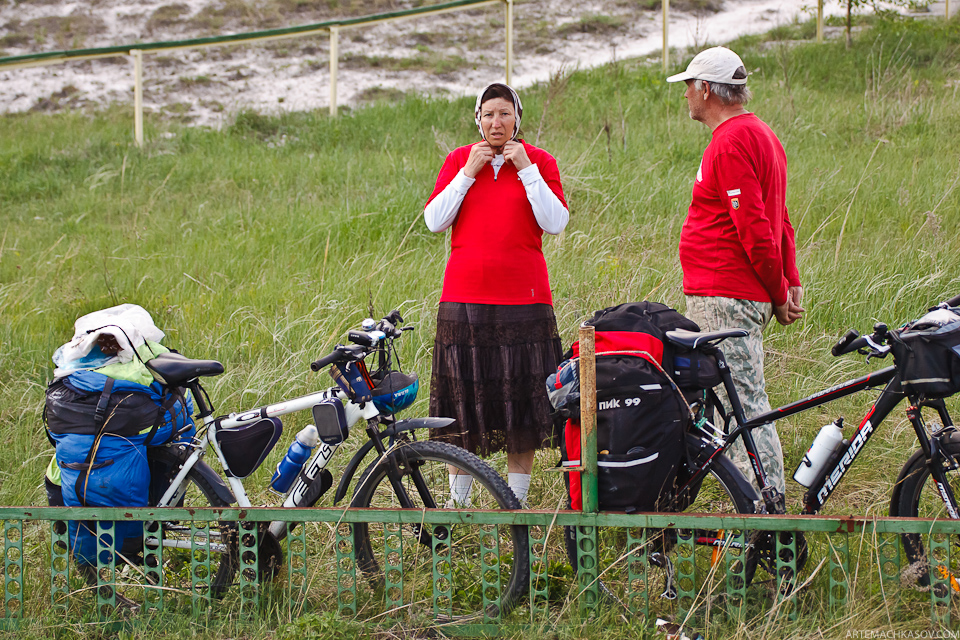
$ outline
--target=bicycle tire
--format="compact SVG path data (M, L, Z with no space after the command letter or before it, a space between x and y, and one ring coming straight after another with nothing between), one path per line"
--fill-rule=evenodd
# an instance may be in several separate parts
M949 519L950 517L931 474L927 459L922 450L917 450L907 461L901 471L897 483L896 492L900 495L896 513L891 503L891 516ZM922 535L909 533L900 535L909 565L908 574L911 578L915 577L918 585L922 587L930 587L929 559L925 549ZM940 445L945 452L952 456L960 456L960 432L955 431L940 440ZM947 572L947 581L953 583L960 575L960 555L955 551L950 556L950 567L942 566ZM960 468L946 469L947 480L955 497L960 495ZM960 536L955 536L952 543L955 550L960 544ZM960 506L952 504L954 511L960 511Z
M660 598L673 599L677 594L668 589L667 567L654 562L653 554L657 553L668 556L669 565L674 568L681 562L692 562L685 569L692 569L694 584L681 584L677 578L675 587L679 586L684 591L697 593L708 603L718 590L706 583L714 584L726 575L726 567L717 565L725 562L723 554L731 554L730 567L739 574L738 563L743 565L743 590L753 581L758 564L757 554L753 547L755 531L731 531L699 530L694 531L662 530L646 530L648 566L647 573L663 573L664 590ZM751 514L755 512L755 502L738 487L746 482L730 460L721 455L714 457L712 466L698 487L693 487L682 501L683 511L694 513L719 514L730 513ZM564 527L565 548L572 566L579 570L573 527ZM606 579L600 583L601 591L617 600L614 584L619 581L616 571L609 568L605 573ZM680 557L677 551L681 548L676 544L678 536L693 537L693 558ZM604 533L599 531L601 564L604 565ZM741 533L745 546L739 549L732 545ZM704 540L726 541L726 545L722 547ZM658 576L648 577L648 586L658 581ZM619 549L613 557L621 558ZM688 435L688 451L691 443Z
M210 546L209 561L211 578L208 592L203 584L194 585L190 572L191 568L190 551L173 546L179 543L189 548L192 532L188 523L166 521L161 523L163 546L161 554L163 563L162 578L164 587L172 586L179 591L219 599L223 597L232 585L238 566L237 523L225 521L211 522L207 540ZM228 503L221 498L209 481L194 468L189 471L185 479L186 485L183 504L188 507L193 506L229 507ZM169 465L176 470L181 462L180 458L158 446L147 453L153 461ZM201 568L201 573L198 577L202 579L206 575ZM202 533L198 544L204 545Z
M451 612L455 618L476 616L483 608L484 597L490 603L484 613L494 618L504 615L512 609L527 590L529 583L529 542L526 527L517 525L456 525L451 532L441 525L429 526L410 525L401 529L404 585L390 599L412 602L430 597L413 595L418 589L427 590L423 584L417 585L411 577L422 571L429 576L433 575L432 552L420 553L421 548L431 549L433 536L450 540ZM448 465L470 474L474 479L470 497L471 503L462 508L485 509L520 509L521 505L507 484L495 470L474 454L448 443L429 441L405 441L389 453L397 461L402 453L409 464L399 462L402 481L416 507L424 508L422 497L414 485L415 473L421 473L436 507L446 506L449 491ZM375 589L383 588L386 582L377 557L383 557L385 535L390 535L380 523L357 523L354 527L354 541L358 567ZM396 508L399 504L387 474L388 462L378 459L366 468L357 484L351 503L351 507ZM485 553L488 568L493 567L497 578L481 580L481 541L488 550L492 540L497 550L497 558ZM409 542L412 538L415 548L410 551ZM494 591L482 591L495 584Z

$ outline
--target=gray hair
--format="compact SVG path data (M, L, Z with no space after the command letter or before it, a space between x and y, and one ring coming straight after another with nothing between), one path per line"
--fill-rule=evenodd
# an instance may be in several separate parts
M752 97L752 93L745 84L741 85L725 84L713 82L709 82L710 89L720 100L725 105L737 104L746 105ZM699 79L695 79L695 87L698 92L703 90L703 81Z

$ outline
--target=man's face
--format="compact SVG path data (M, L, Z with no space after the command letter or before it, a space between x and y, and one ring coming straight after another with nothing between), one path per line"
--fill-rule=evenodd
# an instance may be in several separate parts
M684 94L688 104L689 114L692 119L698 121L703 121L703 115L706 101L703 98L702 92L695 89L695 80L691 79L685 81L686 85L686 90Z

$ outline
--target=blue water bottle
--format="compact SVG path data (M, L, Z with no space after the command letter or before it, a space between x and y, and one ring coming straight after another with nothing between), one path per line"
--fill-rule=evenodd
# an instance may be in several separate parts
M286 494L300 473L304 465L309 458L312 450L317 444L319 440L318 431L314 425L309 425L298 433L284 458L278 463L277 468L271 479L270 488L280 494Z

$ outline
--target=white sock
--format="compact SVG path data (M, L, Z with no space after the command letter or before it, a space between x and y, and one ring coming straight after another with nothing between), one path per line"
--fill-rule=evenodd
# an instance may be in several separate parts
M468 474L449 474L449 481L452 500L457 507L464 506L470 506L470 495L473 481L473 477Z
M509 486L523 506L526 506L530 483L531 478L531 474L512 473L508 473L508 482Z

